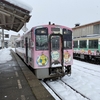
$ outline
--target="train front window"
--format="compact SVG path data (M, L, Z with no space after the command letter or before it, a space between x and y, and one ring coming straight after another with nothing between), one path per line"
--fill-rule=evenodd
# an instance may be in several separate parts
M64 45L64 49L72 49L72 31L71 30L63 29L63 33Z
M36 35L36 50L48 50L48 36L46 35Z
M36 45L35 43L36 47L36 50L48 50L48 29L46 28L39 28L35 30L35 32L36 38L35 36L36 40Z
M52 48L51 46L52 50L59 50L60 43L59 45L60 38L56 36L53 36L51 39L51 44Z

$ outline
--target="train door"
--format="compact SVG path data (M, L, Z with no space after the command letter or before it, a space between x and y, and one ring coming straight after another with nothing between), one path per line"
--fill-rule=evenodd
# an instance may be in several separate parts
M57 67L62 67L63 65L63 38L61 34L54 34L50 35L49 41L50 45L50 50L49 48L50 52L50 67L54 68Z
M26 63L28 63L28 38L26 36L25 41L26 47L25 47L26 59Z

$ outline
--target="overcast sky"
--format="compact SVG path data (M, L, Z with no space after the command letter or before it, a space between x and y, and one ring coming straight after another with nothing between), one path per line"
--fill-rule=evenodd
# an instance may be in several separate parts
M32 7L33 9L31 13L29 14L32 16L29 22L29 23L26 24L28 29L31 29L31 27L44 24L48 24L49 21L53 22L51 23L59 24L70 27L71 28L73 28L74 27L76 23L80 23L80 25L82 25L97 21L99 21L100 19L100 0L19 0L22 2L27 4L27 5ZM18 32L21 34L22 34L22 31Z

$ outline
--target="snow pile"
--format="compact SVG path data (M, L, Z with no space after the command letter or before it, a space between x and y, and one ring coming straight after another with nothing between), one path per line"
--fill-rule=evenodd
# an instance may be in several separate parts
M10 54L10 48L3 48L5 49L1 49L0 52L0 65L2 63L6 63L6 62L11 60L12 58Z

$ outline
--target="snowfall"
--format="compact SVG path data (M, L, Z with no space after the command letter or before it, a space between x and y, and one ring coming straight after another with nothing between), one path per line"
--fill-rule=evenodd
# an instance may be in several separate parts
M74 59L73 62L72 69L72 73L70 77L66 76L62 78L63 81L71 86L76 89L87 97L89 98L89 100L100 100L100 65L93 64L85 62L79 61ZM64 84L59 81L61 80L56 80L58 81L50 81L46 82L62 97L62 100L88 100L88 99L85 98L80 95L74 91L73 91L68 87L64 86ZM10 49L11 49L15 51L15 49L13 48L5 48L0 50L0 64L2 63L6 63L6 62L11 60L12 58L10 54ZM45 84L43 84L54 97L56 100L60 100L53 94L53 92L47 88Z

